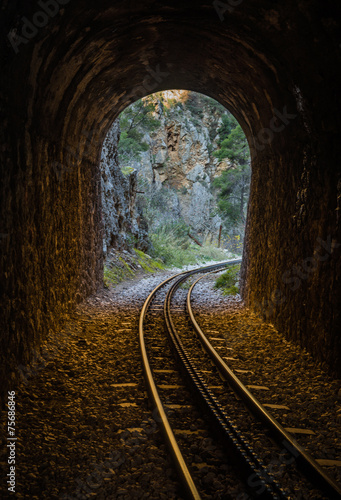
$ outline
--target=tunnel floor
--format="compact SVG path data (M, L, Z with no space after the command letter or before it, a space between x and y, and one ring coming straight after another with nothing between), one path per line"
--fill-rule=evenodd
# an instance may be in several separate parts
M103 290L80 305L63 330L50 336L43 349L43 354L30 369L21 366L22 381L17 390L17 421L18 431L17 460L19 473L17 479L17 498L43 499L108 498L120 499L141 498L163 499L182 498L175 475L158 427L148 403L140 361L138 338L138 322L140 310L147 295L156 285L172 273L159 273L143 279L137 278L108 290ZM338 458L340 438L340 381L331 379L312 359L309 354L288 341L271 326L265 324L245 307L239 298L224 297L213 286L212 278L205 278L194 291L194 311L202 328L218 332L226 338L224 355L230 358L229 363L232 369L239 370L238 375L245 384L255 384L263 389L254 389L261 402L277 405L288 406L289 410L272 408L272 412L286 427L303 427L315 433L295 437L318 459ZM230 484L231 498L236 498L244 489L237 479ZM215 444L206 436L202 445L215 454ZM337 467L329 467L328 471L337 481L341 479ZM207 469L207 480L220 481L219 477L212 479ZM303 498L319 498L312 495Z

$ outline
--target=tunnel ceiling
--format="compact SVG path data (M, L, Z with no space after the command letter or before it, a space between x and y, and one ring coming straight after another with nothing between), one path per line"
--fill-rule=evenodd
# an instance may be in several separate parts
M268 124L273 115L273 108L295 107L295 88L309 101L314 102L314 93L321 85L321 93L327 81L331 92L335 84L333 75L338 48L321 56L327 39L337 35L336 10L335 2L290 1L282 2L251 0L223 2L120 2L98 1L95 8L92 1L68 2L64 1L59 12L27 43L18 42L16 58L29 65L28 54L33 52L29 70L28 93L21 92L12 97L20 110L26 108L24 100L30 99L33 106L30 118L36 128L43 133L50 129L57 135L71 136L78 133L79 124L97 130L102 139L110 123L121 110L135 99L152 92L172 88L181 88L199 91L214 97L230 109L241 123L250 140L253 133ZM17 26L17 34L22 32L24 21L13 15L6 20L8 27ZM25 18L33 20L38 6L32 1L31 9L26 5ZM309 67L313 67L317 84L312 88ZM309 109L309 114L322 113L316 100L317 109Z

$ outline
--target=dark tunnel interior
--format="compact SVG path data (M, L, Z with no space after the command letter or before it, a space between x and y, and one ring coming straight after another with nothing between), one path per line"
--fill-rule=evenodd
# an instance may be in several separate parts
M341 188L340 147L341 6L337 2L312 0L286 1L250 0L227 2L185 1L56 1L46 2L1 1L1 14L3 32L1 54L2 65L0 99L2 121L1 136L1 282L3 286L0 342L1 372L5 390L15 374L16 365L29 363L32 349L41 343L49 331L62 323L74 306L101 286L103 267L99 161L102 142L112 122L127 105L153 92L170 89L186 89L203 93L216 99L235 115L248 138L252 157L252 180L243 261L243 297L249 307L306 349L332 373L340 375L341 358L340 341L341 300L340 219ZM59 168L63 168L64 182L58 182Z

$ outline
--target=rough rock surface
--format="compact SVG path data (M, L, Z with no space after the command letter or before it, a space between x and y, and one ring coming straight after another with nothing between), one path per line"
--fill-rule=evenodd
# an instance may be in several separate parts
M145 251L148 247L148 236L146 223L143 218L136 204L137 172L133 171L127 177L122 173L118 161L117 148L120 132L118 119L113 124L104 142L101 155L102 195L102 209L104 230L103 243L103 250L105 257L111 248L122 250L133 246Z
M171 212L175 218L180 217L199 234L211 233L217 235L219 227L222 222L220 217L214 213L216 208L216 200L211 188L212 180L232 165L227 160L221 161L212 156L212 151L217 149L218 130L223 112L209 106L206 97L199 94L181 90L183 91L168 91L164 93L166 105L162 106L159 99L155 97L156 112L155 117L160 121L160 127L154 132L146 132L143 140L150 145L150 150L141 154L141 161L137 161L131 164L138 170L139 176L147 181L157 192L162 186L169 189L168 195L165 200L167 210ZM190 96L195 99L196 108L202 112L200 117L187 105L187 101ZM167 107L167 98L178 101L179 105Z

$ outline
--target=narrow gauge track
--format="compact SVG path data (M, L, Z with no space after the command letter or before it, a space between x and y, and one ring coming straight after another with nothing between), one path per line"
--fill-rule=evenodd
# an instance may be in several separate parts
M139 329L141 351L144 371L148 392L184 487L186 494L189 498L199 499L207 495L211 498L225 498L221 481L210 486L201 484L199 473L192 474L185 462L194 460L188 445L182 435L190 435L193 443L194 436L187 429L176 429L183 418L183 409L193 405L191 392L181 398L180 404L171 404L167 395L167 390L171 389L173 395L179 389L184 389L173 358L166 349L164 334L164 322L174 352L181 364L181 369L190 381L192 388L214 422L213 427L218 432L228 454L241 470L248 485L247 490L251 497L276 499L295 498L292 494L286 492L270 474L262 460L254 451L251 445L238 429L218 400L225 388L218 384L212 386L212 370L203 370L197 354L200 343L217 369L219 374L243 401L248 408L266 425L279 444L283 455L283 445L285 451L289 452L296 465L300 466L308 477L328 495L320 498L341 498L340 488L326 474L323 470L280 425L254 397L222 360L199 327L194 317L190 302L191 292L200 278L192 285L187 296L186 305L189 317L185 315L184 307L178 304L174 307L174 297L180 286L193 274L216 272L229 265L239 263L238 260L181 273L166 280L152 291L141 310ZM196 331L197 338L187 334L189 330ZM216 496L212 495L212 488L220 490ZM165 378L171 378L172 383L164 383ZM181 409L182 413L176 415L175 408ZM193 416L189 416L188 421L190 426ZM180 338L178 331L185 332ZM190 447L196 449L195 444ZM159 393L162 393L162 402Z

